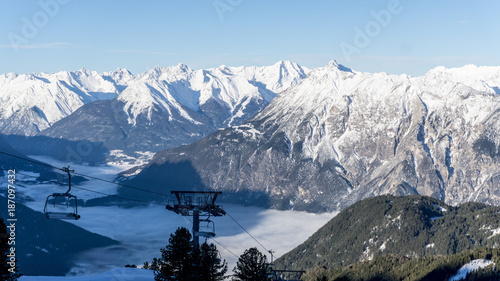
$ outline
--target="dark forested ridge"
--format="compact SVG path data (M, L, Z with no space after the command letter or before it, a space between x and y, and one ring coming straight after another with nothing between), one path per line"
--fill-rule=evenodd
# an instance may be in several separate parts
M373 281L377 280L394 281L398 280L411 281L427 281L448 280L455 275L462 266L473 260L480 259L492 260L496 264L500 264L500 249L482 248L481 249L467 250L458 254L442 256L429 256L425 257L411 258L394 255L387 255L381 256L369 261L359 263L339 269L329 269L322 267L317 267L309 271L303 276L303 280L308 281L318 280L325 281L335 280L336 281ZM479 268L468 273L463 280L473 280L477 281L482 280L500 280L500 268L497 266L490 265L483 268Z
M76 259L86 251L97 248L118 245L117 241L88 231L70 223L59 220L48 220L44 214L35 211L19 203L15 206L17 223L16 221L15 241L16 257L20 261L18 262L20 273L29 276L62 276L67 274L76 263ZM0 216L5 222L9 218L7 202L6 198L0 196Z
M344 267L363 261L376 260L377 257L391 255L404 258L428 257L439 255L452 255L470 249L483 247L496 248L500 243L500 207L489 206L481 203L468 203L455 207L447 205L440 201L429 197L415 196L400 197L388 196L379 196L360 201L345 209L315 233L305 242L280 258L279 262L292 269L311 269L319 266L331 269Z

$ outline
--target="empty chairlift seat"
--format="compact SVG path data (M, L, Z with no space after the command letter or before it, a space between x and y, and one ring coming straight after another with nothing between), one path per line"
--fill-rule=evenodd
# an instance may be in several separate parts
M44 212L45 216L49 219L58 219L73 220L77 220L81 217L78 213L78 200L76 196L70 194L71 188L71 173L75 170L69 170L69 166L61 169L68 174L69 178L69 189L64 193L55 193L48 195L45 203Z
M50 219L57 219L78 220L81 216L78 214L77 197L73 195L65 193L55 193L48 196L46 200L44 211L46 217Z

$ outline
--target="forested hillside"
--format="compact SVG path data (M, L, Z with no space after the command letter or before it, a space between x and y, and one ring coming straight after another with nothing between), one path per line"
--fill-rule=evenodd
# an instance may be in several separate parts
M394 255L408 258L441 255L451 255L470 249L482 247L497 248L500 244L500 208L478 203L468 203L455 207L447 205L440 201L429 197L415 196L400 197L388 196L380 196L367 199L354 204L343 211L312 235L308 240L278 260L289 268L298 269L309 269L319 266L329 268L339 268L363 261L373 260L382 255Z
M471 261L481 259L492 260L495 264L499 264L500 260L500 250L496 249L483 249L468 250L458 254L443 256L435 256L415 258L411 258L393 255L380 256L369 262L363 262L340 269L326 269L321 266L309 271L303 276L303 280L309 281L316 280L326 281L335 280L365 281L384 280L388 281L397 280L414 281L419 280L448 280L455 275L460 268ZM465 276L465 280L499 280L499 267L491 265L471 272Z

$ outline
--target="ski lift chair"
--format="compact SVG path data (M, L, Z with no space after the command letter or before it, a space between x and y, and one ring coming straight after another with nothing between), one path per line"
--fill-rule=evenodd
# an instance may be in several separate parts
M208 219L204 219L199 221L202 222L206 222L206 225L204 226L203 227L205 231L199 231L197 232L197 236L201 237L210 238L215 237L215 226L214 222ZM201 229L201 224L200 227Z
M44 212L45 216L49 219L58 219L73 220L77 220L81 217L78 214L77 197L71 194L70 195L71 187L71 176L70 172L72 172L75 170L69 170L69 166L62 168L63 171L68 173L69 179L69 189L64 193L55 193L48 195L45 203Z
M81 217L78 214L77 201L77 197L68 193L54 193L47 197L44 209L45 216L49 219L58 219L77 220ZM50 208L51 205L53 205L53 209Z

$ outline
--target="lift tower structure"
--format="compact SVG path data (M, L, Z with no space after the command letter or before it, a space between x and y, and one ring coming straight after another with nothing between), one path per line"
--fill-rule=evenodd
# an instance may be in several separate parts
M171 191L171 194L175 194L177 201L173 204L167 204L166 209L174 212L183 216L193 216L193 226L192 230L193 236L193 241L197 248L199 246L199 237L211 238L215 236L215 230L214 223L210 219L211 215L215 217L225 215L226 213L221 206L215 204L217 197L223 192L205 191ZM200 231L200 222L207 222L207 227L206 231Z

